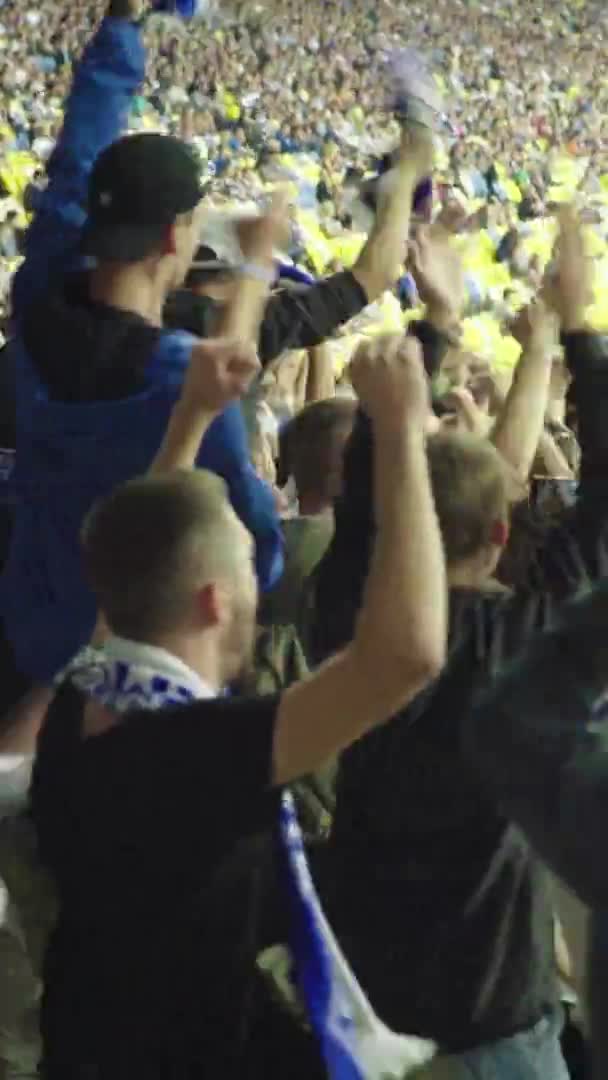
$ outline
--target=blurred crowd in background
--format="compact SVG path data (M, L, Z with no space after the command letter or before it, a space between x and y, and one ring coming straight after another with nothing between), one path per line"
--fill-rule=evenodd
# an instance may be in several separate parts
M606 289L608 79L604 76L607 9L603 3L571 3L447 0L429 6L418 3L277 0L273 3L217 5L189 25L162 16L148 26L149 67L145 84L134 103L130 128L179 133L193 142L207 168L214 202L222 208L262 201L268 184L282 178L293 186L293 229L288 253L314 273L352 264L362 241L360 224L352 205L353 185L374 172L380 157L396 143L396 128L388 110L383 55L403 43L422 49L432 67L444 99L447 120L435 176L435 198L462 238L472 306L503 315L503 306L516 307L522 288L542 270L552 243L551 208L577 194L583 199L592 231L589 254L598 260L603 297ZM48 0L31 9L7 0L0 10L0 220L1 289L5 298L11 274L18 261L22 231L62 121L62 108L75 61L99 14L100 4L76 4L66 9ZM496 328L491 322L471 325L466 343L474 352L495 344ZM513 353L503 346L507 364Z

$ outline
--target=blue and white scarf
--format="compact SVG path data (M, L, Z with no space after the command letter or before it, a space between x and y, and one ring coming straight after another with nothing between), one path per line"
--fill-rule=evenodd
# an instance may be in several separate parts
M216 692L183 662L163 649L137 643L114 635L106 641L102 649L92 647L84 649L68 667L64 675L86 695L119 714L135 710L156 710L216 696Z
M377 1017L346 960L325 917L310 872L293 799L289 792L285 792L281 801L280 831L292 904L293 917L290 943L299 986L312 1027L320 1044L330 1080L402 1080L430 1059L436 1050L432 1043L392 1032ZM68 675L71 681L88 696L119 714L138 709L158 709L168 705L182 704L216 696L215 691L180 660L163 650L112 636L101 650L86 648L69 668Z

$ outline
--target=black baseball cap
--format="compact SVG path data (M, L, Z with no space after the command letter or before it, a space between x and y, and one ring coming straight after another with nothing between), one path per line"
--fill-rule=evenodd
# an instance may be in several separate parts
M89 215L83 236L83 253L102 259L123 262L135 262L162 248L167 229L179 215L193 210L205 195L205 185L200 161L188 144L173 136L151 133L144 133L124 137L110 145L98 158L93 168L89 184Z

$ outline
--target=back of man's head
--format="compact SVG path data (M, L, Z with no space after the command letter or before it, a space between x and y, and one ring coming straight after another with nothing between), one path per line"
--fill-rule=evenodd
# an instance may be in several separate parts
M508 515L507 478L504 464L494 446L486 440L475 436L447 431L434 437L428 442L428 456L434 500L441 528L448 565L458 565L476 557L493 546L499 547L506 537Z
M156 255L173 254L178 256L183 280L198 244L198 224L194 219L196 210L204 194L201 164L187 143L171 136L146 133L123 137L109 146L94 163L89 185L89 215L83 238L83 251L102 263L135 264ZM176 238L175 229L182 230Z
M356 410L355 402L338 399L331 399L306 406L287 426L281 440L281 481L286 482L289 476L293 476L300 503L307 500L318 501L320 509L328 507L341 492L344 451L353 426Z
M375 529L374 506L374 439L371 421L359 410L346 451L343 492L336 505L336 526L332 542L315 575L314 588L314 611L309 642L312 660L317 664L351 641L371 558ZM428 441L428 456L434 499L449 567L459 567L470 562L479 563L483 572L492 572L506 534L508 506L505 469L495 448L486 439L455 433L442 433Z
M226 583L236 588L243 569L252 570L247 535L228 503L222 480L203 469L137 478L123 485L93 507L84 524L82 538L87 573L109 627L114 633L137 641L154 642L189 628L201 617L196 597L205 586Z

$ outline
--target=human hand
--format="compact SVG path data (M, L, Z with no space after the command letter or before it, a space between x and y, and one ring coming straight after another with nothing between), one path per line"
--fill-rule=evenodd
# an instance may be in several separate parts
M457 233L464 227L467 222L467 209L455 198L451 197L446 200L436 220L436 225L440 225L447 233L453 234Z
M482 437L486 437L493 426L493 419L477 403L473 395L469 389L461 386L452 388L442 400L442 404L456 419L457 426L472 434Z
M433 171L435 152L433 133L429 128L415 121L408 121L403 124L399 156L397 168L402 173L413 176L416 183L428 177Z
M432 72L421 53L414 49L406 47L394 50L390 59L389 69L390 73L390 103L398 119L402 121L412 119L431 127L435 127L443 107L442 98Z
M381 429L402 429L404 424L418 424L423 431L427 422L429 407L429 388L423 362L422 348L416 338L399 335L381 335L373 339L363 342L357 349L349 370L352 383L362 407L376 426Z
M482 370L472 373L467 386L477 406L487 415L495 417L505 403L508 390L508 386L501 382L501 377L498 373L487 370Z
M251 343L225 338L202 340L193 348L190 363L183 384L180 403L192 411L218 414L233 401L242 397L261 368L256 349Z
M409 246L409 266L421 300L427 305L427 319L440 329L452 329L458 324L464 300L464 275L459 255L450 244L447 235L440 229L423 226L417 229Z
M523 308L509 325L509 332L522 347L523 352L531 351L548 356L557 344L557 328L554 313L542 299L537 299L527 307Z
M543 296L559 317L562 330L567 333L586 328L586 309L593 302L592 273L591 263L586 257L580 220L575 209L570 206L562 209L559 219L560 230L557 247L557 255L555 271L546 281L543 290Z
M289 240L291 227L289 219L287 195L279 190L273 196L269 209L262 215L238 221L235 226L242 253L247 261L260 262L272 262L275 250L285 247Z

